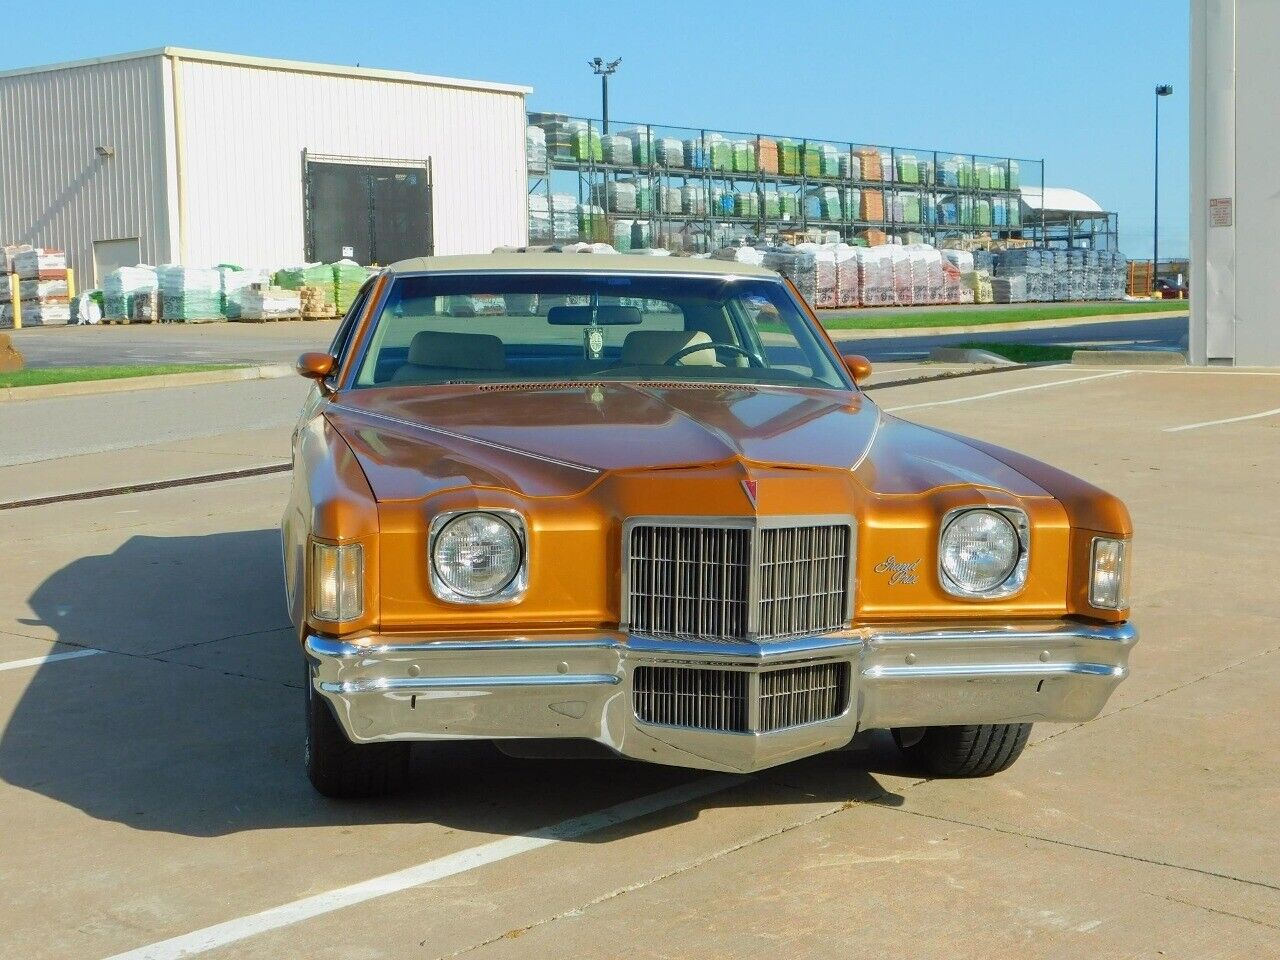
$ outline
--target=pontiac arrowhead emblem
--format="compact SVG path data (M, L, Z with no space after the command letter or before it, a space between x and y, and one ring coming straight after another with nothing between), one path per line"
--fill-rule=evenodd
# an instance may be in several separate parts
M757 482L753 479L743 479L741 483L745 493L753 508L757 506Z

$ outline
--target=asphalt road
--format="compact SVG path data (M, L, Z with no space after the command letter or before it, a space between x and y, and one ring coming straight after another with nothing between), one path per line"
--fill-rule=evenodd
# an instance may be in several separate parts
M947 335L910 336L860 341L855 339L838 341L842 352L862 354L874 362L924 359L932 348L971 342L1064 345L1085 348L1176 350L1181 348L1183 339L1187 335L1189 318L1186 314L1172 317L1148 320L1120 321L1074 326L1053 326L1050 320L1043 327L1027 330Z

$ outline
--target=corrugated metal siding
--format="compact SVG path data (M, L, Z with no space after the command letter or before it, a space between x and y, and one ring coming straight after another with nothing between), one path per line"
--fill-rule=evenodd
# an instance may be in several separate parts
M72 68L59 71L0 77L0 243L27 243L66 249L83 290L93 283L92 242L138 236L143 260L155 262L169 258L164 149L165 123L162 71L164 60L159 56ZM97 145L115 147L115 156L105 160L94 153Z
M486 252L499 244L524 244L527 235L524 149L525 111L523 95L182 60L180 64L180 94L184 136L187 261L196 264L230 261L260 267L298 262L304 254L303 152L355 157L433 161L435 253L439 254Z

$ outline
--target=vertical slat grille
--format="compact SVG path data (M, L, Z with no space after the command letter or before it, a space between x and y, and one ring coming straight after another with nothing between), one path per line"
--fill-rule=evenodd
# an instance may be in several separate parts
M721 732L748 732L749 675L743 672L679 667L662 667L640 666L633 673L633 704L637 719L650 723Z
M632 690L634 714L641 722L706 731L737 733L757 732L765 733L839 717L847 705L849 664L838 662L807 665L758 673L698 667L638 666L633 674ZM755 728L751 725L752 680L758 677L759 710Z
M761 528L652 524L638 524L630 528L626 557L629 595L623 599L630 630L652 636L708 640L774 639L839 630L845 625L849 600L851 529L846 523ZM758 581L758 605L754 612L750 609L753 577Z
M740 528L643 525L632 528L629 558L629 623L633 630L651 635L726 640L747 636L751 530Z
M844 712L847 696L848 663L825 663L763 673L760 677L760 704L758 732L767 732L833 718Z
M764 528L760 532L760 606L758 634L760 638L777 638L809 634L838 629L844 625L849 577L849 527L842 525Z

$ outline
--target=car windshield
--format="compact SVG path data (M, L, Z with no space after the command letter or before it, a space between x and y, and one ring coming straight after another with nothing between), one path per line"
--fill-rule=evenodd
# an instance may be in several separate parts
M811 322L782 281L762 278L657 274L568 274L482 273L401 275L395 278L377 317L354 382L357 388L419 384L593 380L715 382L853 389L840 361L812 328Z

